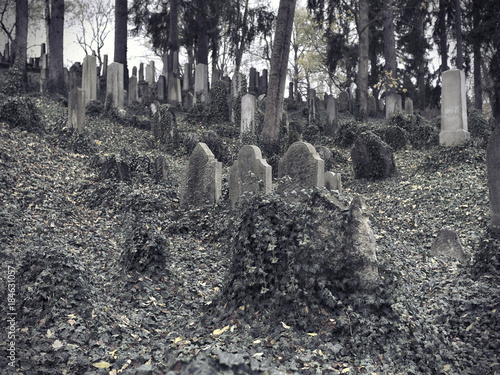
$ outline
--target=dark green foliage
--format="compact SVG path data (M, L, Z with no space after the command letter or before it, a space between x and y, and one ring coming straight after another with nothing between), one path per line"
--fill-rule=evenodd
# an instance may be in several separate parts
M389 119L388 124L393 126L397 126L405 130L410 134L411 134L421 125L425 122L424 118L418 115L411 115L404 112L394 112Z
M24 80L22 71L16 66L12 66L3 77L3 81L4 82L0 81L1 87L1 93L10 96L14 96L21 95L25 92L24 84Z
M226 123L222 123L213 125L212 128L220 137L227 138L236 138L239 136L240 130L238 126L234 124L227 122Z
M408 132L397 126L390 126L378 129L373 132L380 136L382 140L388 144L395 150L400 150L406 148L410 141Z
M480 242L475 252L475 259L474 263L472 267L472 272L476 275L491 274L496 275L500 275L500 239L495 238L489 231L483 237Z
M225 81L218 81L213 84L210 92L210 96L209 115L210 123L214 124L218 124L230 121L230 114L228 102L228 94L227 85Z
M9 97L0 102L0 121L4 121L12 128L17 128L32 132L42 132L44 129L44 125L42 121L40 110L36 106L32 98L24 96L17 97Z
M83 317L90 318L92 308L90 288L85 269L80 259L72 253L70 248L64 249L46 244L31 246L24 255L16 275L19 288L19 294L16 299L20 302L19 311L30 311L33 324L36 324L36 318L53 314L56 309L64 309L68 311L75 311Z
M365 131L365 127L358 122L351 120L346 121L340 121L337 132L335 141L342 147L348 147L352 146L359 135L364 131Z
M468 130L471 136L482 139L486 145L488 137L490 133L490 127L488 122L481 111L473 108L468 108L467 119L468 126Z
M353 266L361 264L360 259L353 255L348 256L350 246L350 237L347 232L348 213L340 209L331 201L317 193L313 194L305 204L293 204L285 201L277 196L255 197L242 201L237 219L227 231L228 241L228 248L231 252L232 262L218 303L228 303L230 310L244 305L248 311L268 314L277 320L286 319L299 320L307 315L307 311L317 312L322 308L335 308L339 305L338 291L348 285L353 288L361 287Z
M474 146L474 141L469 141L460 145L445 147L434 148L421 163L418 167L419 170L425 173L432 173L462 164L462 163L473 164L479 163L484 165L485 161L485 152L478 150L478 148Z
M199 142L205 143L212 152L217 160L226 163L231 159L231 155L230 155L223 139L213 130L203 132L201 135L195 134L191 134L184 142L185 149L188 154L191 154L194 149Z
M127 271L136 271L143 273L166 275L169 273L167 265L168 255L168 249L167 240L161 229L159 222L152 222L139 216L134 216L130 221L126 229L125 236L124 247L120 257L123 265Z
M208 111L207 107L204 102L201 101L202 93L198 92L196 95L196 101L186 117L187 121L194 125L208 125L207 120L208 116L207 111Z
M105 112L105 107L103 103L101 101L97 100L92 100L87 103L86 108L86 115L92 117L97 117L101 115Z
M397 126L406 131L409 135L411 144L416 148L431 147L439 144L439 130L433 126L422 117L419 115L410 115L403 112L398 112L390 117L388 125Z

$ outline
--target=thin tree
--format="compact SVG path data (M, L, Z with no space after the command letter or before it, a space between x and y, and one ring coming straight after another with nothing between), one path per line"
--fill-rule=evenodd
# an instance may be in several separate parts
M128 15L128 11L127 0L115 0L115 30L114 53L114 62L123 64L124 68L124 88L128 88L128 79L127 56L127 46L128 34L127 29Z
M456 63L457 69L463 70L463 53L462 30L462 13L461 9L460 0L454 0L455 20L456 34L457 50Z
M263 127L261 135L263 149L268 155L277 154L279 150L279 142L280 128L283 112L284 93L285 89L293 23L296 4L296 0L280 0L278 12L275 36L271 60L268 91L266 101L266 108Z
M358 32L359 36L359 59L357 80L357 84L359 99L359 110L361 119L365 121L368 110L368 77L369 55L369 7L368 0L359 0Z
M63 49L64 24L65 4L64 0L50 0L49 15L48 14L49 30L48 45L49 59L48 63L50 87L53 89L61 90L61 85L64 81Z
M382 4L383 20L383 37L384 43L385 73L385 88L386 94L392 94L397 92L397 65L394 28L394 0L383 0Z
M22 91L25 91L27 80L27 72L26 68L27 60L27 46L28 24L28 0L16 0L16 31L13 51L14 51L13 67L20 71L22 78L21 85Z

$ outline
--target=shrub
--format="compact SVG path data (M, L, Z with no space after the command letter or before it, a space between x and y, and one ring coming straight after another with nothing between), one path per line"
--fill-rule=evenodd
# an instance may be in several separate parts
M490 127L488 122L481 111L473 108L469 108L467 116L468 122L468 130L472 137L481 138L487 141L490 131Z
M44 130L44 126L41 119L41 112L30 98L22 96L20 97L14 97L8 98L0 105L0 119L8 124L12 128L19 128L23 130L34 132L40 132Z
M396 112L391 115L389 119L388 124L392 126L397 126L405 130L410 134L414 133L419 126L423 124L425 120L421 116L417 115L411 115L404 112Z
M164 144L176 146L178 142L178 138L176 118L174 111L172 106L168 104L163 104L158 107L157 111L154 115L151 123L151 127L154 137L159 143Z
M103 114L105 110L105 106L104 105L101 101L97 100L92 100L87 103L86 108L86 115L91 117L95 117L99 116Z
M382 140L388 144L395 150L400 150L405 148L409 143L409 136L408 132L401 128L397 126L387 126L389 127L382 128L375 131L376 134L379 135Z
M226 122L230 120L230 114L228 102L228 94L227 89L226 82L222 81L218 81L213 84L210 93L209 117L211 124L217 124Z
M342 147L349 147L353 145L356 139L365 129L356 121L351 120L349 121L339 123L338 131L336 135L336 142Z
M426 148L433 147L439 145L439 130L435 127L430 124L420 124L411 135L410 140L413 147L418 148Z

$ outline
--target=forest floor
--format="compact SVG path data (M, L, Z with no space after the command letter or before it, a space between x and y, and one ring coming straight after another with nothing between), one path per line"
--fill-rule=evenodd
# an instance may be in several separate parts
M39 96L32 99L41 111L45 131L29 132L0 122L0 213L1 300L0 373L37 374L217 374L269 373L396 374L500 374L500 274L495 267L478 266L477 249L488 241L489 206L484 145L474 140L463 147L418 149L411 147L395 152L398 175L380 181L354 180L348 149L327 144L337 155L335 171L342 174L345 200L361 193L370 207L370 219L377 241L379 262L390 270L391 300L387 311L375 314L350 301L348 295L335 311L324 310L326 324L301 325L291 321L264 319L257 314L246 315L244 309L217 317L212 306L227 276L232 253L217 224L233 214L227 206L227 163L223 166L224 193L221 205L182 211L179 206L181 177L189 155L183 150L168 154L158 149L150 131L132 127L104 116L88 118L85 139L64 128L65 106ZM166 158L168 177L158 182L138 167L129 182L101 178L96 164L96 157L113 155L151 161L160 155ZM151 234L146 245L167 250L167 268L151 270L127 270L126 249L141 230ZM429 250L438 230L449 226L457 232L470 261L462 263L446 258L429 257ZM222 139L234 159L238 145L237 139ZM178 115L179 130L188 127L182 114ZM15 325L15 336L9 337L11 325Z

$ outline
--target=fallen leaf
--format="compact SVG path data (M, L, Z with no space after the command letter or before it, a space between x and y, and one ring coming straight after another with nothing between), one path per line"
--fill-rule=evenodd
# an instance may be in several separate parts
M111 365L110 363L103 361L100 362L92 364L93 366L97 368L101 368L106 369L110 367Z
M317 336L317 333L306 333L310 336Z
M281 323L284 329L285 328L286 329L288 329L292 328L283 322L281 322Z
M229 325L221 329L217 329L213 331L213 335L215 336L219 336L220 335L226 331L231 327Z
M55 340L52 345L52 347L56 350L61 348L65 345L59 340Z

